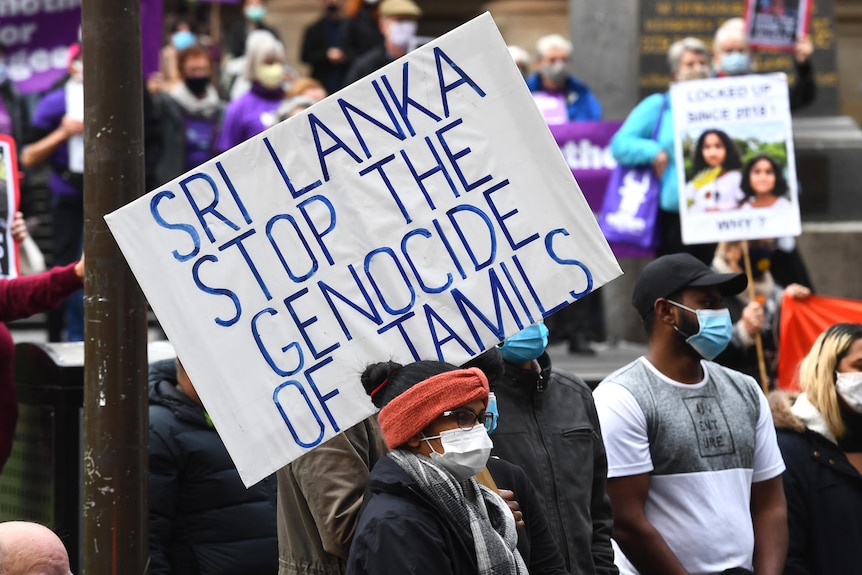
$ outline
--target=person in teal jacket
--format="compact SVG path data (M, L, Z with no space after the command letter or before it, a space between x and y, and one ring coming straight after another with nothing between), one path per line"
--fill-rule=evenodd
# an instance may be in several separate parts
M681 237L679 217L679 190L674 150L674 131L672 105L669 92L653 94L644 99L634 108L612 140L611 145L612 154L617 162L627 165L652 165L661 181L660 208L658 221L660 237L658 255L688 251L706 263L710 262L714 254L714 245L683 246ZM683 81L709 78L711 74L709 65L710 53L703 41L689 37L674 43L667 53L673 81ZM652 138L661 111L661 124L656 140Z

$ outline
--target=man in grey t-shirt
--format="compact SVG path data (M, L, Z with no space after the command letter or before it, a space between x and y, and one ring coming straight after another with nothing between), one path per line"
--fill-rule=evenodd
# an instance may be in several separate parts
M718 274L690 254L675 254L659 258L645 267L635 286L632 302L644 320L649 338L647 354L607 377L593 393L608 456L608 492L612 503L614 520L613 535L619 551L615 560L622 574L744 573L781 574L787 550L786 507L781 476L784 469L766 399L752 378L709 361L721 352L730 340L732 327L727 309L720 309L722 297L743 291L747 283L744 274Z

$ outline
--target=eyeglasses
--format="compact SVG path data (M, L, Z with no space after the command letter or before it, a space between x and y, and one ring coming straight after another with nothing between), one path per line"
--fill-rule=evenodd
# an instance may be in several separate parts
M471 430L477 423L483 425L487 431L493 427L494 418L494 414L486 411L478 415L472 411L467 409L457 409L455 410L444 411L441 415L443 417L454 418L459 428L463 430Z

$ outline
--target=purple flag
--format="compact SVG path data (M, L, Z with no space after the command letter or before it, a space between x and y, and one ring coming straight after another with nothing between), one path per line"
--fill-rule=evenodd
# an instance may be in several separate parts
M78 34L81 21L80 0L67 0L62 2L0 2L0 39L7 47L6 59L9 76L24 93L45 91L66 73L68 46L78 41Z
M601 208L606 188L611 172L617 165L610 151L610 141L621 125L621 122L571 122L569 123L549 126L563 155L593 212L598 212Z

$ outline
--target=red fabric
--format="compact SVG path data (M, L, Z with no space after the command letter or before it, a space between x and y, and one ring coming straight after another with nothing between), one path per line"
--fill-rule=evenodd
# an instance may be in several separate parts
M67 297L82 287L82 281L75 275L74 263L61 267L57 267L43 273L11 279L0 279L0 321L4 322L28 317L36 313L46 312L55 307ZM14 343L8 328L0 323L0 471L8 458L11 451L18 411L14 382Z
M476 400L482 400L487 407L489 388L488 382L483 372L477 368L469 368L442 373L418 383L389 402L379 413L378 422L388 447L393 449L402 445L415 435L425 428L445 411L459 407Z
M798 390L798 368L800 363L808 353L816 339L826 328L838 323L862 323L862 301L827 297L813 295L804 300L797 300L785 294L782 302L779 341L778 384L781 389Z

